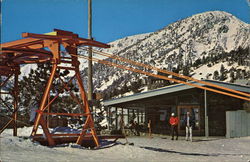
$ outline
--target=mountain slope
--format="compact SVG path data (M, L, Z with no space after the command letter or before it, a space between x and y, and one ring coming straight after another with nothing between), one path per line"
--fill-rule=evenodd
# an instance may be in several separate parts
M111 53L133 60L161 68L165 68L172 71L177 69L179 73L183 73L186 67L188 69L188 73L197 79L206 78L213 79L214 72L217 71L223 73L223 69L227 76L222 81L230 81L230 69L234 69L235 76L239 68L241 72L249 73L249 67L247 66L250 62L249 57L244 59L243 63L241 64L231 59L233 57L237 57L239 49L240 49L246 52L249 45L249 36L250 32L249 25L241 21L232 15L222 11L213 11L199 14L190 17L173 23L158 31L151 33L127 37L110 43L112 48L103 50L103 51ZM125 88L136 82L140 82L140 84L145 84L149 81L147 77L137 74L133 74L130 72L99 64L94 64L94 84L97 91L105 91L108 93ZM242 76L247 78L249 74Z
M107 49L99 49L99 50L121 56L129 59L172 71L191 76L198 79L210 79L233 82L237 79L250 79L250 62L249 45L250 25L245 23L228 13L221 11L212 11L195 15L171 24L158 31L150 33L136 35L123 38L110 43L111 48ZM107 94L106 98L122 94L135 93L151 89L170 84L170 82L156 83L154 78L130 72L100 64L95 63L93 67L94 75L94 91ZM87 60L81 59L80 69L86 86L87 80ZM33 65L25 65L22 69L22 76L27 76L30 69L37 67ZM87 54L81 47L77 50L82 54ZM94 57L104 58L94 54ZM117 62L125 65L125 63Z

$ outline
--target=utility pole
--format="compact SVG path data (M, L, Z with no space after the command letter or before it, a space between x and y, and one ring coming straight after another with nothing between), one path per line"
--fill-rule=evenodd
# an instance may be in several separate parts
M92 99L93 90L93 86L92 71L93 73L92 68L92 47L90 46L88 50L88 58L89 56L88 65L88 100L91 101L92 101L93 97ZM92 39L92 0L88 0L88 38L91 39Z

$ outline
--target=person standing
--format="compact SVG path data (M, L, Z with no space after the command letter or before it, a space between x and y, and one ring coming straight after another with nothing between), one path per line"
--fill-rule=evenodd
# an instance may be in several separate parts
M179 121L178 117L176 117L174 113L172 113L170 118L169 122L171 126L171 133L172 137L171 140L174 140L174 134L176 134L176 140L178 140L178 125Z
M151 120L149 120L148 125L149 137L150 138L152 138L152 134L151 125Z
M188 137L192 143L192 130L195 126L195 120L193 116L189 114L191 113L190 112L186 112L188 113L186 114L184 120L186 128L186 141L188 141Z

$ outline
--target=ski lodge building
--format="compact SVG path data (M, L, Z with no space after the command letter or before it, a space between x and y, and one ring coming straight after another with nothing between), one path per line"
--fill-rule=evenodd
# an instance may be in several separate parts
M132 119L142 126L141 132L147 132L147 124L150 119L151 121L152 133L169 135L170 130L170 126L168 122L171 114L173 111L179 118L179 134L184 135L185 133L185 129L183 121L187 111L191 112L195 117L196 125L193 131L193 135L204 136L226 136L231 137L242 136L246 136L250 135L250 113L244 110L244 105L246 101L232 97L212 92L187 85L183 84L177 84L169 86L119 98L104 101L104 105L107 109L108 113L108 127L111 129L119 129L119 121L123 118L125 125L129 124ZM249 93L250 91L250 86L247 86L236 84L210 80L203 80L213 84L239 91ZM202 84L194 82L190 82L203 86L207 86Z

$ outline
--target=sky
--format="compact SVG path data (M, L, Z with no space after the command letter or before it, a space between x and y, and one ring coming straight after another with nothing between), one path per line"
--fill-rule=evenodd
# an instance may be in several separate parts
M250 23L250 11L249 0L92 0L93 20L93 25L92 34L95 40L107 43L127 36L151 32L161 29L169 24L196 14L204 12L217 10L229 12L241 20L247 23ZM1 32L1 43L21 39L21 33L24 32L37 33L41 34L53 31L54 28L71 31L78 34L82 37L87 38L88 34L88 0L1 0L1 13L2 17Z

